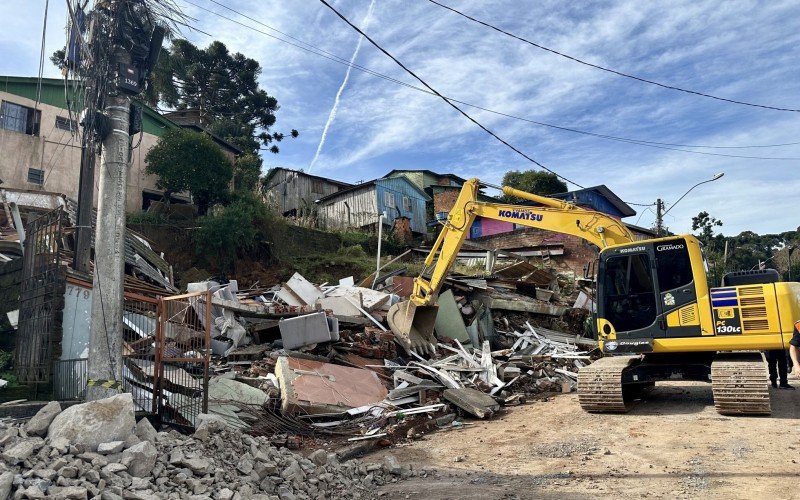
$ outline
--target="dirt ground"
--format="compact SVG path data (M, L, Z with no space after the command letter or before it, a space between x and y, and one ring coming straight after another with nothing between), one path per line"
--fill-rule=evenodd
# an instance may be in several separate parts
M464 429L432 434L421 440L385 450L367 459L378 461L386 452L417 470L429 468L435 471L426 477L416 477L380 488L375 494L384 499L449 499L586 498L603 497L626 498L800 498L800 430L797 419L800 414L800 391L772 390L772 417L729 417L718 415L714 409L710 384L671 381L657 385L626 415L587 414L581 410L575 394L562 395L514 408L488 422L475 421Z

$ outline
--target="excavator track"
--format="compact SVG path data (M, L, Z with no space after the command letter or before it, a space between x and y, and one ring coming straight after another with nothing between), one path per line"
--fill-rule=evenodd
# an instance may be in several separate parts
M718 413L725 415L769 415L771 411L767 368L762 353L742 353L740 354L719 354L711 364L711 375L714 403Z
M622 376L623 372L637 357L604 357L591 364L581 368L578 374L578 397L581 407L588 412L623 413L628 411L629 407L625 402L623 393Z

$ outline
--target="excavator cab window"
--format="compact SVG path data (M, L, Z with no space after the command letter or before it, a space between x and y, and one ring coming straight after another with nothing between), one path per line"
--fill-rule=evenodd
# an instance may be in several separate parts
M657 313L655 287L652 279L650 257L646 254L640 254L611 256L606 260L603 279L603 292L602 316L612 324L617 332L622 332L642 329L651 325L656 321Z
M682 243L677 244L659 245L656 248L657 270L659 287L661 292L665 292L687 286L693 282L693 275L690 257L686 245Z

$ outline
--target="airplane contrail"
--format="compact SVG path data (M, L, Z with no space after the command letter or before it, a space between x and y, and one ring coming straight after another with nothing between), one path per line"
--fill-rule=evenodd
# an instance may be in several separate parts
M338 108L340 102L340 98L348 82L353 64L359 52L364 37L360 34L343 80L336 94L335 99L322 133L316 152L309 165L308 170L310 172L319 157L326 140L327 135L330 127L335 118ZM375 0L371 0L366 14L361 24L363 29L367 28L375 4Z

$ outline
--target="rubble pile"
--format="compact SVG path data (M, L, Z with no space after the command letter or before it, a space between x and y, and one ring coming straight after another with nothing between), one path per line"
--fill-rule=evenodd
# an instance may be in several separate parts
M229 425L268 437L277 446L298 447L306 440L313 442L323 439L341 447L358 440L384 444L425 433L436 428L451 429L470 424L465 419L490 418L506 406L520 404L535 393L575 391L579 367L591 362L594 340L534 326L529 322L510 321L471 296L467 289L451 286L439 295L433 348L421 353L405 347L385 325L388 309L410 291L406 277L397 275L376 281L378 290L356 285L351 277L334 284L315 285L297 273L281 286L240 290L235 280L226 284L211 281L189 284L189 291L212 291L212 378L209 387L209 412L225 419ZM473 279L471 287L483 286Z
M101 498L105 500L128 499L296 499L365 498L378 485L426 472L400 466L391 455L380 464L370 464L358 460L340 461L336 454L318 449L305 458L287 449L274 448L265 437L253 437L229 428L217 418L205 414L193 435L187 437L175 431L157 432L145 418L134 424L134 407L129 393L72 407L62 412L58 403L51 403L25 424L9 421L0 421L0 440L2 463L0 471L0 498L61 499ZM64 432L61 427L80 422L90 425L96 433ZM91 422L84 418L92 414Z

